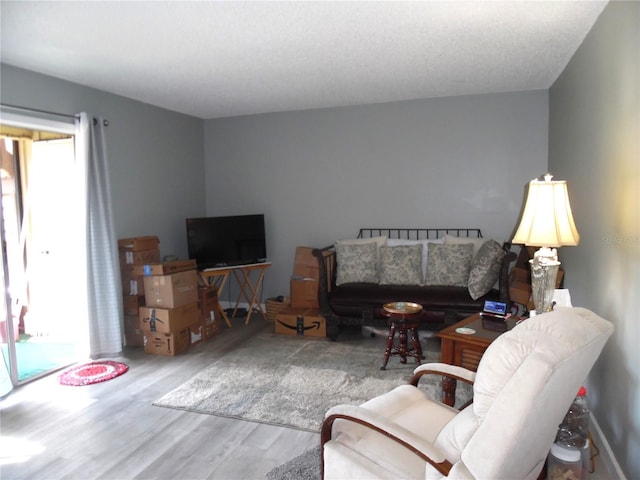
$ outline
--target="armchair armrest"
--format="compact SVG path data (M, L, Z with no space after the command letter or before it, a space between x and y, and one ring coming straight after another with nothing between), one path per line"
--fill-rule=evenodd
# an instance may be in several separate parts
M424 375L433 374L442 376L442 397L441 402L445 404L453 407L456 399L456 395L457 379L473 386L475 379L476 373L465 368L458 366L441 363L427 363L419 366L414 370L414 374L408 383L417 387L420 379ZM472 398L459 408L461 410L468 406L473 400Z
M340 419L353 422L373 430L396 442L411 451L430 464L446 477L453 465L445 458L444 454L431 443L404 428L389 421L374 412L358 406L348 405L339 405L330 409L325 416L321 432L321 447L331 439L333 422ZM322 471L324 475L324 455L322 461Z
M414 370L414 374L409 383L415 386L417 386L420 379L423 375L432 374L440 375L457 380L473 385L477 373L462 367L443 363L427 363L418 366Z

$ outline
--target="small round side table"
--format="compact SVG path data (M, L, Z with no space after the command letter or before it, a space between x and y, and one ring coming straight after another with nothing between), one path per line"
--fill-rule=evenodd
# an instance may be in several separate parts
M383 310L388 319L388 323L390 328L384 357L383 364L380 369L385 371L390 355L399 355L401 364L407 363L407 357L414 357L416 365L420 365L423 358L423 354L419 339L417 330L420 324L419 318L423 309L421 305L413 302L392 302L384 305ZM397 329L399 332L399 345L394 344L394 338ZM411 336L412 346L408 347L408 333Z

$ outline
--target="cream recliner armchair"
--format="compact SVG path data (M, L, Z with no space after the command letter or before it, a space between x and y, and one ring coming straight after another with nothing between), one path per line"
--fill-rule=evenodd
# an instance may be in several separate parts
M462 368L444 364L425 364L416 368L411 384L401 386L359 406L343 405L334 407L326 413L321 435L324 479L436 479L447 478L470 479L535 479L540 473L561 421L613 330L612 324L588 310L581 308L561 308L526 320L494 341L482 357L476 373ZM434 372L473 384L473 403L459 411L425 395L419 389L419 377Z

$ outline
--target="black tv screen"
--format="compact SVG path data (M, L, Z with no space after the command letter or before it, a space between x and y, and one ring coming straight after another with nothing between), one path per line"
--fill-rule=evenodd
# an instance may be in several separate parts
M259 263L266 261L266 247L264 214L251 215L187 218L186 223L189 259L195 259L199 269Z

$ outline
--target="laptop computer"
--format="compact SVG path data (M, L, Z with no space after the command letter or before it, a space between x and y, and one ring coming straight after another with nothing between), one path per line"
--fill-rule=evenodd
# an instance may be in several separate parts
M489 319L501 320L501 321L505 320L511 316L511 312L507 312L507 304L503 302L487 300L484 303L483 309L480 315Z

